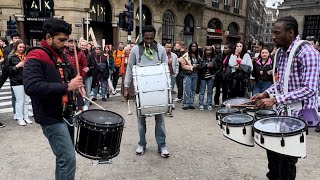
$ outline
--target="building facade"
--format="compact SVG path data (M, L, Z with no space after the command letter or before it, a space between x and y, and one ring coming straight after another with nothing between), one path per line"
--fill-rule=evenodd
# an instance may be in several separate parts
M274 45L272 37L273 36L272 29L272 28L278 17L278 10L274 8L267 8L266 18L265 31L264 40L265 44L270 50L272 49Z
M299 33L300 37L304 39L309 36L313 36L317 39L319 40L320 38L320 1L310 0L303 0L305 1L297 0L284 0L284 1L278 8L280 17L290 15L296 18L298 22L299 26Z
M128 0L70 0L66 1L60 0L2 0L0 4L0 27L1 37L8 35L9 29L8 21L14 21L18 31L26 42L31 45L35 45L42 37L41 30L42 24L44 20L51 17L62 18L72 25L73 30L71 37L79 39L81 37L87 38L89 33L89 40L96 39L99 44L105 43L117 45L118 42L127 42L127 32L120 29L118 26L119 13L126 11L125 6ZM224 44L228 42L234 42L243 39L245 31L245 18L246 14L247 0L143 0L142 13L143 11L143 25L152 25L157 29L156 37L156 41L163 44L167 41L173 42L178 41L183 41L188 45L193 41L198 42L200 46L216 44ZM132 34L132 41L135 41L139 30L138 6L139 0L134 0L134 26Z
M248 1L247 8L247 13L246 26L245 41L249 48L250 50L255 44L255 43L259 41L263 41L265 37L265 33L266 15L266 4L265 6L266 1L264 0L250 0L252 1Z

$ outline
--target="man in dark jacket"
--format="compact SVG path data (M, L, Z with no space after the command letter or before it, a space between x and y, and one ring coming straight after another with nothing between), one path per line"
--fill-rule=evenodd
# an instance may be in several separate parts
M69 133L67 124L63 120L65 111L63 107L68 107L68 103L73 99L65 95L69 92L80 90L83 95L83 78L79 75L72 79L71 67L63 56L63 50L72 30L71 25L62 20L54 18L52 18L45 21L43 25L43 30L44 40L40 42L42 49L34 49L29 52L26 58L26 62L24 66L23 77L24 81L23 81L26 94L31 97L35 121L41 125L44 134L47 138L52 150L56 157L56 173L55 171L56 180L72 180L75 178L76 162L74 147Z

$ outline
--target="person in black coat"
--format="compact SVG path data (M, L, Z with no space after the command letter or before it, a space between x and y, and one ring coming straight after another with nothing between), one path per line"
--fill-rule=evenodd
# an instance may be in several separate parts
M267 89L273 84L273 75L272 77L273 62L269 52L267 48L262 48L260 55L262 57L258 59L253 65L253 70L252 74L255 79L255 85L253 89L253 95L264 92Z
M94 74L93 80L94 88L93 93L94 91L93 100L92 98L93 101L97 100L97 95L99 91L99 87L101 87L101 89L102 101L106 101L106 86L107 80L109 76L109 72L108 61L102 52L101 46L97 45L96 45L94 49L95 52L92 54L91 58L93 58L96 64L97 64L95 69L93 69L93 76Z

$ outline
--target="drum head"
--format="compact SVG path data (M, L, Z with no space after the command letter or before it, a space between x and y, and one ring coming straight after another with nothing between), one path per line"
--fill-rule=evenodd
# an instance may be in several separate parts
M223 118L222 119L222 124L226 125L227 124L231 126L241 126L249 124L252 124L253 122L253 117L249 115L245 114L232 114L234 115L229 115Z
M222 108L217 110L217 114L229 114L238 113L241 111L237 108Z
M275 117L270 117L259 120L254 123L254 127L255 131L261 132L265 134L275 135L288 134L295 134L295 133L303 131L307 127L305 122L299 119L293 117L285 116L279 116Z
M85 111L82 114L81 112L80 119L83 121L88 123L89 124L97 126L106 127L118 126L124 123L124 120L122 116L116 113L109 111L100 110L96 109L93 109Z
M271 116L276 115L276 112L273 110L269 110L266 109L262 110L258 110L256 111L256 115L265 116Z
M233 99L229 99L223 102L224 107L225 106L229 104L232 105L246 104L251 103L251 100L247 98L231 98Z

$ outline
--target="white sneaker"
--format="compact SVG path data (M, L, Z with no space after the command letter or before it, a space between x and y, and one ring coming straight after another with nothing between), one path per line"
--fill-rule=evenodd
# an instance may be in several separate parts
M23 120L17 120L17 124L21 126L26 126L26 122Z
M204 110L204 106L199 106L199 110L202 111Z
M86 105L83 106L83 111L87 111L88 110L88 106Z
M136 155L143 155L144 153L146 148L142 146L138 145L138 148L136 150Z
M113 93L111 94L116 95L117 92L115 90L111 92Z
M173 102L172 109L175 109L175 104Z
M159 151L158 149L158 151L163 158L168 158L169 157L169 153L167 149L167 147L161 147Z
M13 119L17 120L17 115L15 113L13 116Z
M25 119L24 121L28 124L32 124L34 122L29 119Z
M210 111L212 111L212 106L208 106L207 109Z

